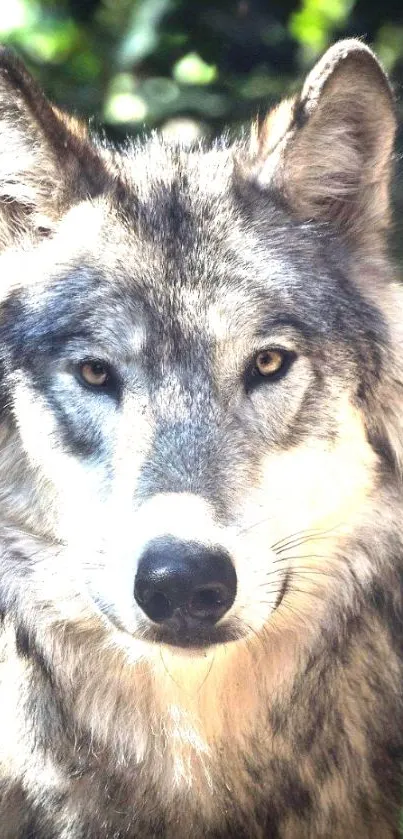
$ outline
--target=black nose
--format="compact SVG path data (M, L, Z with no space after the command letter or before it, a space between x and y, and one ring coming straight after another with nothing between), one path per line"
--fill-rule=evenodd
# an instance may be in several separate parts
M235 570L229 555L223 549L216 547L207 547L195 542L183 542L170 538L157 538L149 544L139 563L135 581L134 595L137 602L148 617L158 624L168 623L176 617L186 622L191 621L193 625L213 625L229 610L235 600L237 583Z

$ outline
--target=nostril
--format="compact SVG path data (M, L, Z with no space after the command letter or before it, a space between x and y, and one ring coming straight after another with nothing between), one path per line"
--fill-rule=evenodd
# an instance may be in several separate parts
M221 586L216 585L212 586L205 586L193 592L188 605L188 612L192 617L202 619L209 619L213 617L218 618L227 611L229 599L228 590Z
M149 597L150 598L143 603L146 608L146 611L151 620L157 623L163 622L171 617L174 611L171 603L167 596L160 592L156 592Z

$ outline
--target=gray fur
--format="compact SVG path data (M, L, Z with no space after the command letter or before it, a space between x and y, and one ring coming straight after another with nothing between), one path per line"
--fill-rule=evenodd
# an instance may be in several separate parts
M117 151L88 136L84 127L52 109L18 61L5 50L0 57L0 168L2 289L0 303L1 436L0 441L0 613L0 839L242 839L396 838L401 790L402 722L402 545L401 293L384 252L390 160L395 126L392 97L382 69L364 45L352 40L334 47L309 77L301 97L273 113L249 142L186 149L168 146L157 136ZM239 580L235 603L216 629L191 646L179 637L175 645L140 612L132 593L138 560L150 540L170 536L220 547L230 554ZM256 353L271 346L285 352L284 374L267 381L256 372ZM80 376L80 363L100 358L112 371L104 391L86 389ZM9 156L10 137L15 144L15 170ZM312 158L312 136L323 156Z

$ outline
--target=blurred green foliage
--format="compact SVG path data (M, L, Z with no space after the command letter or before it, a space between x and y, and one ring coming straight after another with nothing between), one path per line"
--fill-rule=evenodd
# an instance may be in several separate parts
M283 94L291 90L310 64L335 38L346 35L360 35L375 46L386 66L399 82L403 74L403 21L401 0L385 0L381 5L361 0L218 0L214 3L209 0L4 0L0 17L0 40L15 46L56 103L85 116L93 115L113 137L139 131L145 127L163 126L169 132L187 132L190 138L200 133L215 134L226 124L238 125L269 106Z

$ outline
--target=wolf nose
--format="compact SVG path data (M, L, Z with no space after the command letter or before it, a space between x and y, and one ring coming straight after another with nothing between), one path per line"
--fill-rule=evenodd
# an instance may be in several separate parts
M148 617L153 621L160 624L169 621L175 616L188 620L192 619L193 624L213 625L229 610L235 600L237 584L236 573L228 553L218 547L206 547L196 542L182 542L173 539L157 538L150 543L140 559L135 581L134 593L136 601Z

